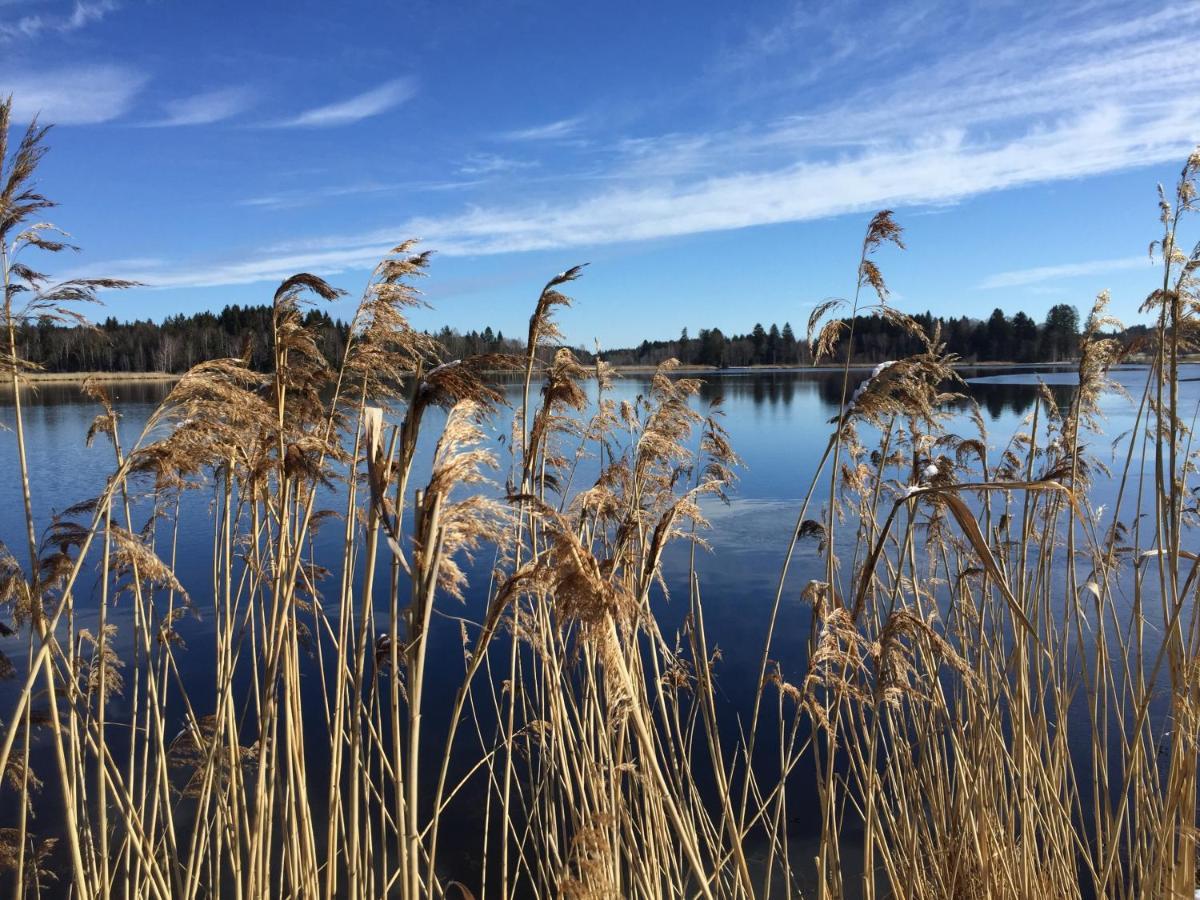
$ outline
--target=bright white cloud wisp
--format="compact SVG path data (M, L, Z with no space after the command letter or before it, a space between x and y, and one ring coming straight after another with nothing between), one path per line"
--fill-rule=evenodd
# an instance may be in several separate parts
M388 82L378 87L345 100L313 108L276 124L281 127L330 127L349 124L382 114L411 99L416 92L416 82L410 78L400 78Z
M42 11L21 16L12 21L6 22L0 21L0 43L23 39L28 40L35 39L48 33L65 34L82 29L93 23L101 21L105 16L119 8L119 4L110 0L96 0L89 2L78 0L67 11L57 12L52 10Z
M636 188L623 186L563 203L543 202L525 206L481 207L447 217L417 217L398 223L395 228L298 241L268 249L259 258L156 275L152 272L119 273L157 286L192 287L250 283L284 277L299 265L326 274L372 265L396 241L411 234L445 255L482 255L646 240L777 223L804 221L883 207L953 202L981 193L1179 159L1190 151L1193 139L1180 136L1200 117L1200 101L1185 100L1155 118L1136 120L1104 110L1002 142L970 141L960 132L950 132L931 140L876 148L856 155L757 172L704 178L686 185L660 184ZM1057 276L1043 271L1034 276L1008 273L1008 286Z
M37 115L43 121L63 125L82 125L106 122L124 115L130 108L147 79L143 74L120 66L110 65L86 65L73 68L31 73L0 74L0 93L12 94L14 101L14 117L16 121L28 120Z
M1007 35L982 37L982 44L949 51L841 93L818 91L815 100L784 116L753 117L721 130L620 135L607 146L590 146L581 170L568 155L540 154L536 178L514 166L505 173L506 195L446 212L426 213L357 234L318 235L267 248L252 258L201 266L176 266L156 279L153 272L128 273L155 285L190 286L249 283L287 275L298 263L325 273L368 266L399 239L413 235L447 255L482 255L638 241L822 218L892 206L947 205L985 193L1178 161L1200 140L1200 69L1191 64L1190 38L1179 22L1200 22L1200 4L1104 22L1078 15L1070 30L1048 28L1034 16ZM309 110L283 124L298 126L339 125L384 112L411 96L412 82L399 80L348 100ZM501 135L508 140L555 142L560 150L582 122L572 117ZM1070 265L994 275L984 286L1015 286L1070 275ZM506 158L480 154L466 166L499 171ZM866 34L854 39L889 46L916 37Z
M246 88L236 87L209 91L171 101L165 104L166 116L150 124L164 127L204 125L223 121L246 111L254 102L254 94Z
M499 136L504 140L521 142L526 141L530 142L559 140L573 136L579 129L583 122L582 117L571 117L531 127L505 132Z
M1106 273L1150 268L1154 263L1147 254L1141 256L1042 266L997 273L987 277L977 286L981 289L994 289L1023 287L1072 278L1093 276Z

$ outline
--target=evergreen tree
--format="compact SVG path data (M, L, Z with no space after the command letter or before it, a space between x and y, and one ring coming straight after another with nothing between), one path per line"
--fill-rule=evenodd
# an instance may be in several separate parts
M271 307L230 305L217 312L170 315L159 324L148 321L121 322L109 315L97 328L65 327L49 321L26 322L17 331L18 353L49 371L181 372L205 360L249 354L251 367L268 372L271 362ZM913 318L930 335L939 329L947 350L968 359L1030 362L1066 360L1077 353L1079 316L1074 307L1063 304L1051 308L1042 327L1022 311L1009 318L998 308L982 321L963 316L942 319L927 312ZM604 350L603 356L613 364L656 365L673 356L685 363L719 367L758 364L794 365L809 360L807 344L797 340L790 323L765 329L760 322L747 334L726 336L718 329L701 329L696 339L684 327L675 342L646 338L633 348ZM922 346L903 326L880 316L867 315L856 318L851 359L857 363L876 363L920 352ZM479 352L524 353L523 341L508 339L488 325L479 331L460 332L445 326L433 333L450 360ZM305 323L317 331L319 348L332 363L341 359L348 337L348 326L320 308L305 311ZM572 348L585 364L594 358L590 349ZM548 360L553 348L538 353ZM838 347L839 359L847 348Z
M1008 360L1012 358L1012 325L1003 312L998 307L992 313L987 323L987 346L984 354L987 358L995 360Z
M763 327L760 323L756 323L751 334L751 339L753 346L754 353L752 362L756 364L761 364L765 359L767 340L767 334Z
M786 365L796 365L799 361L797 343L793 330L789 322L785 322L782 332L782 355L781 362Z
M1037 357L1039 332L1037 324L1026 313L1018 311L1012 318L1013 357L1015 361L1026 362L1032 361Z
M1076 354L1079 329L1079 314L1075 307L1067 304L1057 304L1049 310L1043 331L1043 345L1042 358L1052 362L1071 358Z

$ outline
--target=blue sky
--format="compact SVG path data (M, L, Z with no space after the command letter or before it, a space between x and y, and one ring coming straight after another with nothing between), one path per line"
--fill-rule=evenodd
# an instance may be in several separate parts
M870 213L890 205L905 228L909 250L879 259L901 309L985 316L996 306L1041 317L1054 302L1088 307L1097 290L1112 288L1115 312L1130 323L1155 277L1144 248L1157 236L1156 182L1171 183L1200 134L1199 4L964 2L646 2L270 3L0 0L0 92L13 92L19 115L57 123L40 186L62 204L53 218L85 248L62 272L136 278L151 286L106 298L119 319L268 301L276 282L295 271L316 271L355 294L381 252L410 236L437 252L418 324L521 331L542 281L572 263L592 263L563 322L572 343L619 345L711 326L742 333L758 321L803 326L814 303L852 290L858 242Z

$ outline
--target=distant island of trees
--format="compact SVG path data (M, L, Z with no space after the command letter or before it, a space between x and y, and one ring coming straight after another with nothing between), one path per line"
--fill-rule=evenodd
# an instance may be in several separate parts
M149 321L120 322L112 316L93 327L68 327L48 322L26 323L18 329L18 353L50 372L149 372L180 373L203 360L249 354L255 368L269 367L271 307L230 305L220 311L169 316L159 324ZM1010 317L998 308L983 320L966 317L936 317L927 312L914 317L929 334L939 325L947 349L967 361L1058 362L1075 356L1080 316L1073 305L1052 306L1042 324L1021 311ZM693 337L686 328L673 340L646 340L635 347L602 350L603 357L614 365L655 365L672 356L685 364L719 367L766 365L795 366L812 364L811 352L806 342L787 321L781 326L756 324L748 334L725 335L719 328L702 328ZM920 350L915 340L894 323L877 316L858 317L850 350L852 362L873 363L901 357ZM489 327L464 333L447 327L434 334L452 359L483 352L523 353L523 343ZM349 325L318 310L308 312L308 324L318 331L323 351L332 360L339 357L347 341ZM590 361L594 352L582 347L576 351L583 360Z

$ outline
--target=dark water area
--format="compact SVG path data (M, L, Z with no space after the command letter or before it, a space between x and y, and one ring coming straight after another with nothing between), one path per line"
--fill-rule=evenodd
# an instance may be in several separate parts
M745 462L728 504L706 500L702 508L712 527L704 536L712 548L696 555L710 651L721 650L716 673L722 725L731 736L749 715L766 626L788 542L802 501L828 440L844 389L840 372L707 373L695 406L701 410L719 400L733 446ZM74 384L54 383L22 395L35 515L41 529L59 512L100 492L114 467L111 445L102 440L87 448L84 437L99 408ZM212 709L212 511L218 495L203 487L184 496L176 535L160 532L159 549L193 599L197 615L182 619L177 628L187 647L178 654L183 679L200 716ZM430 747L440 747L465 663L458 616L477 621L482 617L493 559L485 552L467 570L471 583L464 603L440 597L444 616L435 616L429 639L425 736ZM988 433L989 456L997 458L1033 408L1040 378L1064 405L1073 395L1073 374L1024 368L963 371L967 395L979 404ZM815 542L799 549L790 571L772 653L785 679L799 684L804 675L811 612L798 595L807 582L822 575ZM0 540L20 562L27 562L11 392L0 391ZM1105 459L1125 456L1139 398L1149 373L1144 367L1125 367L1115 375L1130 397L1115 391L1104 396L1105 433L1088 437L1093 452ZM664 557L663 574L670 596L656 592L652 600L664 638L673 643L686 615L690 549L680 542ZM124 448L134 446L142 427L172 386L157 381L111 384ZM795 774L796 796L789 804L795 841L804 843L817 833L810 776ZM76 591L78 625L94 622L99 600L96 572L85 572ZM318 532L313 557L331 569L340 561L341 524ZM417 487L425 480L441 419L430 414L412 476ZM456 843L447 839L447 865L469 871L478 848L474 840ZM648 390L649 376L629 376L616 380L611 396L629 401ZM119 627L115 647L120 655L131 653L128 600L109 614ZM1181 405L1190 419L1200 399L1200 382L1180 384ZM951 430L975 438L963 401L955 403ZM0 681L0 720L7 724L17 685ZM305 688L311 695L314 729L322 726L320 680L314 677ZM338 572L325 581L327 617L336 624ZM503 443L493 493L501 497L511 458ZM446 835L472 834L469 811L447 821ZM1116 486L1098 475L1092 503L1108 504ZM385 578L376 598L376 614L386 624L389 601ZM589 487L595 464L584 461L575 477L575 489ZM494 425L496 435L510 434L512 408L500 412ZM23 656L24 637L8 637L2 649L15 658ZM170 728L183 722L184 707L172 691ZM327 762L315 753L308 774L319 785ZM129 714L119 696L108 706L113 722ZM509 404L519 404L519 385L504 386ZM456 808L480 808L467 789ZM13 814L0 803L0 826ZM114 733L114 756L121 757L120 737ZM867 374L851 374L850 390ZM234 689L249 690L248 678Z

